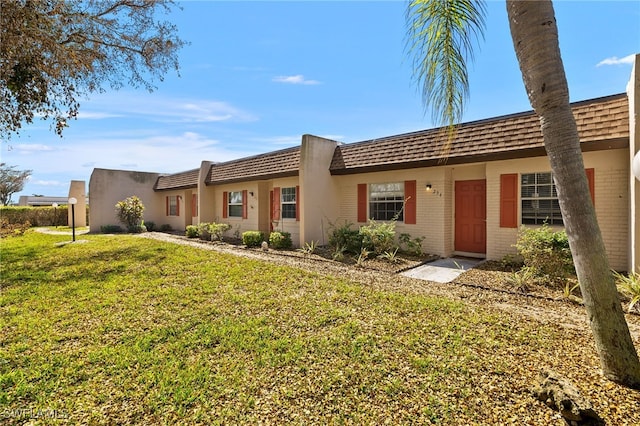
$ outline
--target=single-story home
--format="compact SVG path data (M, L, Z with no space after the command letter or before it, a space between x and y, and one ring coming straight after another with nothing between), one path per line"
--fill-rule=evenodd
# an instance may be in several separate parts
M361 226L371 219L378 221L391 220L399 211L396 232L424 238L423 251L443 256L461 255L498 259L513 252L519 226L563 226L552 174L545 152L538 117L531 111L460 124L448 152L442 152L447 136L445 129L437 128L346 144L312 135L303 135L299 146L226 162L202 161L199 168L172 174L95 169L90 180L92 203L90 222L91 232L99 232L102 225L117 224L114 207L116 202L132 195L140 197L146 206L145 220L183 230L189 225L204 222L225 222L232 226L231 232L283 230L291 233L294 244L301 246L313 240L326 244L331 226L346 222ZM640 149L640 131L636 117L640 107L639 54L626 93L572 103L580 137L587 178L612 268L619 270L640 270L640 223L637 212L640 207L640 183L631 175L630 166L635 153Z

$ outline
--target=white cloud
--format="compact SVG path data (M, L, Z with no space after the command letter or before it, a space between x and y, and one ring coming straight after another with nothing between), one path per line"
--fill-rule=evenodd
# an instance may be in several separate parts
M272 81L280 83L292 84L313 85L321 84L321 82L316 80L307 80L303 75L299 74L298 75L286 76L277 76L272 79Z
M130 117L139 117L158 122L179 123L205 123L227 121L244 122L258 120L254 115L223 101L192 98L175 98L153 93L127 92L116 92L96 96L82 106L91 110L85 118Z
M632 64L636 55L632 54L621 58L619 58L615 56L608 58L605 59L599 62L596 66L598 67L606 65L623 65Z
M68 186L69 182L62 183L62 182L54 180L30 180L30 183L34 185L45 186L49 187L54 186L52 187L64 186Z
M121 116L122 115L118 114L103 112L97 112L79 110L77 117L79 119L92 119L96 120L108 118L112 118L121 117Z
M54 148L48 145L40 144L15 144L9 146L8 149L10 151L14 151L19 154L25 154L27 155L39 152L45 152L54 150Z

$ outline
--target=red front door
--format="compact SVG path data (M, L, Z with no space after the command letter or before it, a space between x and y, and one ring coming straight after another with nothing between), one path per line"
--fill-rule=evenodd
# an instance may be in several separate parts
M455 181L455 250L460 252L481 253L486 253L486 180L481 180Z

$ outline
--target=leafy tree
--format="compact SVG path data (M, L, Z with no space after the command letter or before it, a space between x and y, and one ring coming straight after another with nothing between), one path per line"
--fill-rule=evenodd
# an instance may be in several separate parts
M569 100L569 92L559 47L557 25L551 0L529 1L506 0L506 4L512 39L527 93L532 106L539 117L546 150L555 179L560 206L585 306L604 374L611 380L631 387L640 388L640 363L627 325L609 266L608 260L592 202L586 177L577 128ZM437 118L451 130L459 119L468 91L466 64L472 57L474 37L481 37L484 29L485 6L483 2L470 0L412 0L407 10L409 48L414 55L417 77L422 84L424 103L433 107ZM456 132L452 129L449 133L451 141Z
M105 83L116 90L126 84L151 90L155 79L162 80L165 73L171 68L178 69L177 52L185 43L177 37L175 25L156 19L160 12L170 12L174 0L87 0L82 2L73 0L12 0L0 2L0 108L0 136L10 137L12 133L18 133L24 123L31 123L35 117L54 120L56 134L61 135L69 120L76 117L79 109L79 98L95 91L102 91Z
M11 202L11 198L13 194L22 190L27 180L31 176L32 170L25 170L21 171L16 169L16 166L9 166L5 163L0 163L0 203L5 206L9 205Z
M145 231L143 224L143 213L145 208L141 200L136 196L132 196L124 200L119 201L115 206L118 218L125 226L126 224L128 232L141 232Z

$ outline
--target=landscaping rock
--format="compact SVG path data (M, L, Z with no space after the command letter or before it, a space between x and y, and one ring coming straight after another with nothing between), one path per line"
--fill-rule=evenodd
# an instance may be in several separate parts
M551 408L558 411L568 424L573 425L602 425L604 422L593 409L591 403L583 397L575 386L566 379L549 370L542 370L538 377L540 383L533 391L534 396Z

